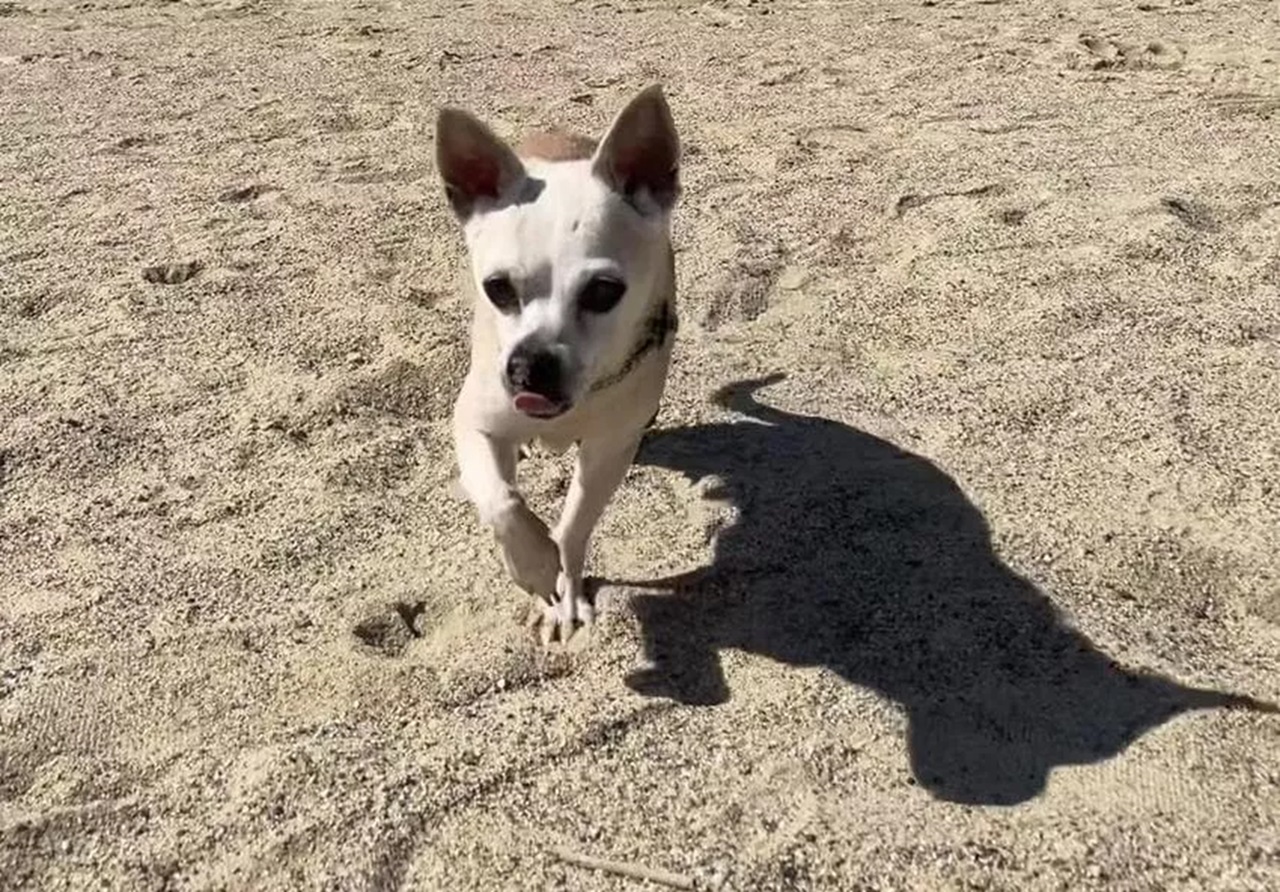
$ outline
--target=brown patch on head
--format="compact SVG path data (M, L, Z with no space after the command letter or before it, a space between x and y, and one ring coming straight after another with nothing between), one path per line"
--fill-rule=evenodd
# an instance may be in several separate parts
M526 135L517 148L516 152L518 156L552 162L583 160L589 159L594 155L597 145L596 140L557 130L531 132Z

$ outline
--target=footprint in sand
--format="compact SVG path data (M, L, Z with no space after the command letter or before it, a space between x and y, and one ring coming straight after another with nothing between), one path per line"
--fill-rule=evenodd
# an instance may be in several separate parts
M252 201L272 192L279 191L275 186L268 184L257 183L239 187L234 187L223 192L218 196L218 200L227 203L242 203Z
M1087 52L1086 66L1096 70L1119 69L1133 70L1150 69L1173 69L1181 66L1187 54L1184 48L1159 40L1154 40L1144 44L1130 44L1091 34L1082 34L1079 39L1079 45Z
M398 657L403 653L413 639L421 637L420 621L423 615L425 605L422 601L412 604L399 602L389 605L383 610L357 623L351 632L363 647L379 655L387 657Z
M141 274L144 281L154 284L174 285L188 281L197 275L203 268L203 264L199 259L181 262L174 262L151 265L144 268Z

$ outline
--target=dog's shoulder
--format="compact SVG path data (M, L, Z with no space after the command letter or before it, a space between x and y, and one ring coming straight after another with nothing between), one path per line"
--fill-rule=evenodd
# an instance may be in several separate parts
M593 139L558 129L532 131L524 136L515 151L521 157L551 162L576 161L590 159L596 151L597 141Z

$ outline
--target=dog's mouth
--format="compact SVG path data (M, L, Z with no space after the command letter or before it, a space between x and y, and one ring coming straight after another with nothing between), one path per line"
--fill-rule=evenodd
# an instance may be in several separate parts
M519 412L529 417L541 419L548 419L556 417L566 412L570 407L569 402L557 402L543 395L522 390L513 397L513 406Z

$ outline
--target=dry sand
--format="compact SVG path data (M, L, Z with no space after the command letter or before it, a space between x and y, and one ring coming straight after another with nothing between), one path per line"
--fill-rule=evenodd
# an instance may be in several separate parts
M1275 2L523 2L517 3L51 2L0 2L0 885L4 888L637 890L641 884L557 861L552 847L658 867L724 890L1257 890L1280 888L1280 715L1224 707L1233 693L1280 700L1280 29ZM526 606L466 506L451 500L447 414L465 365L466 310L451 291L461 246L431 167L433 113L443 100L475 108L505 134L554 121L597 133L635 89L664 81L689 151L676 233L683 323L671 387L656 429L602 524L592 556L605 622L582 655L541 655L520 622ZM522 471L538 506L552 506L567 484L568 460L536 457Z

